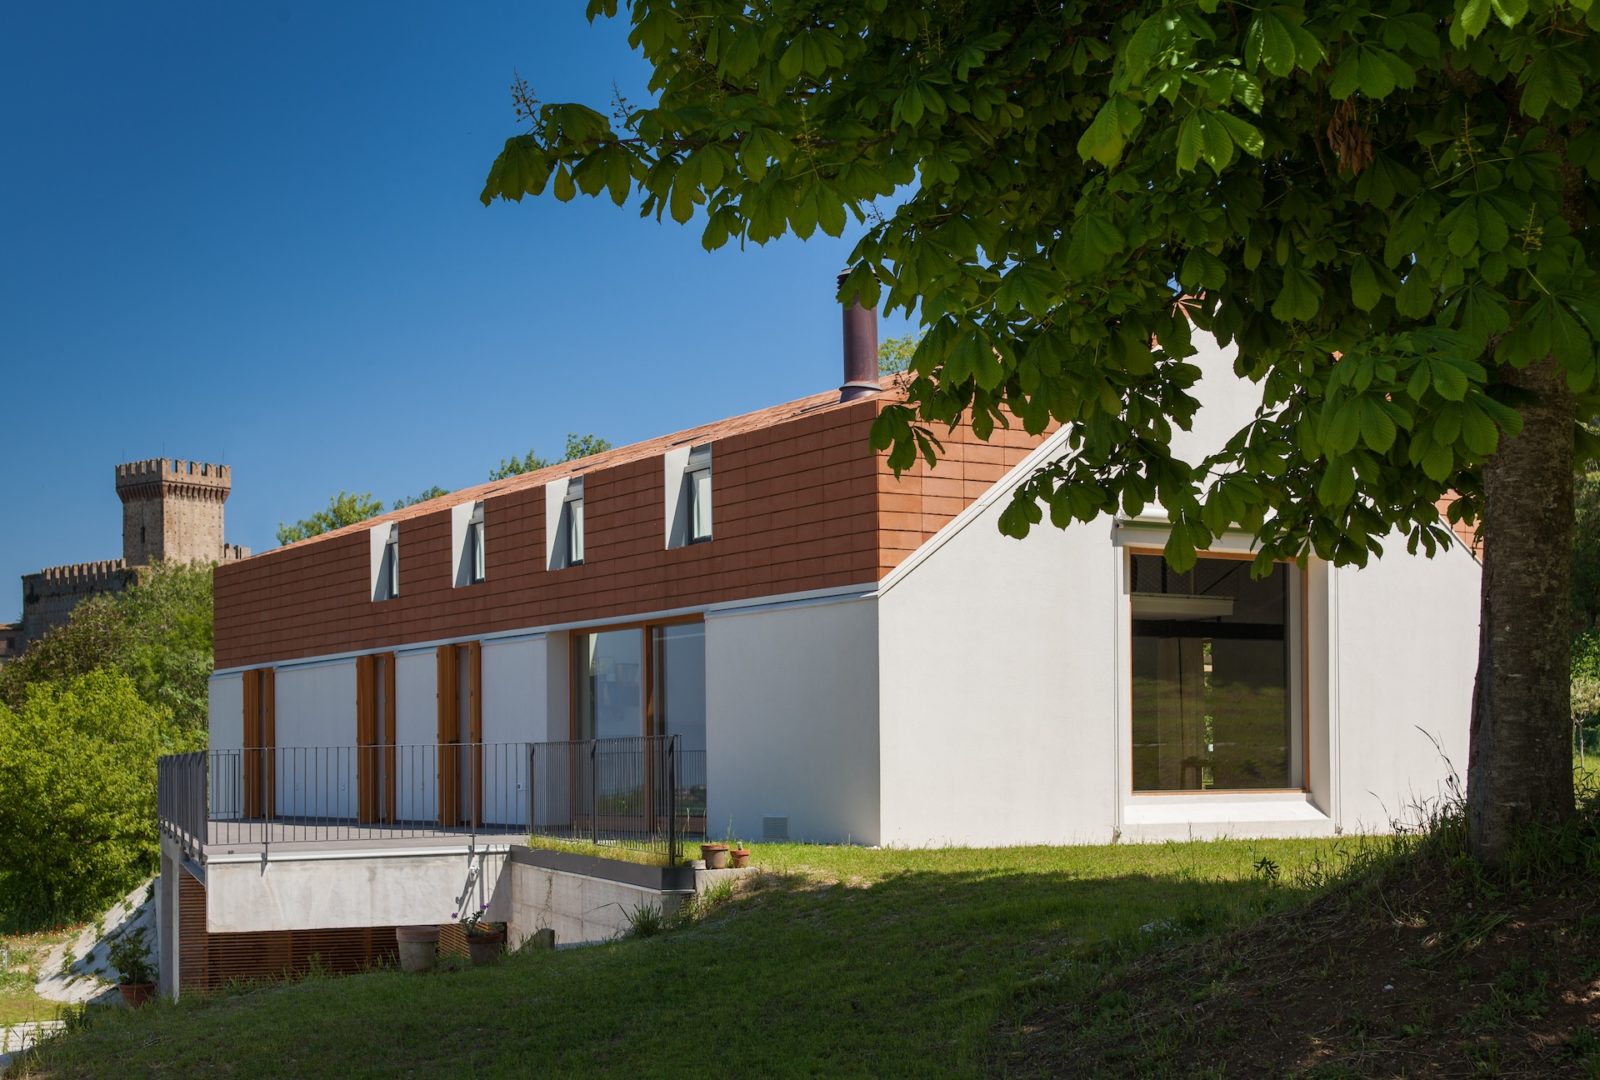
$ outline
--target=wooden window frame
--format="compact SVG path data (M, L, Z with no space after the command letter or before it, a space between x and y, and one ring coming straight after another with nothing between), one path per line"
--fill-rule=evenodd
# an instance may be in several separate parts
M637 735L646 736L664 733L656 731L654 698L655 678L653 651L650 647L650 632L651 628L704 622L703 614L695 613L687 615L645 620L640 620L576 629L569 632L569 677L568 696L569 740L576 741L583 739L578 711L578 688L582 673L581 658L575 646L578 636L636 629L641 630L642 671L641 690L644 699L641 706L641 730Z
M1309 574L1292 560L1280 559L1274 561L1289 568L1299 580L1299 616L1291 628L1298 634L1299 648L1290 660L1299 664L1300 785L1296 787L1159 790L1138 790L1133 785L1132 720L1132 700L1130 694L1125 715L1117 720L1125 729L1128 749L1125 782L1127 796L1140 799L1147 798L1309 794L1311 770L1310 749L1310 730ZM1164 548L1139 544L1124 544L1122 548L1123 594L1120 600L1127 613L1127 633L1123 648L1130 688L1133 668L1133 634L1131 612L1132 558L1136 555L1164 557ZM1221 550L1197 551L1198 559L1254 561L1257 553Z
M357 693L357 799L358 820L362 823L393 823L395 819L396 781L396 738L395 653L389 652L356 657ZM379 777L387 779L380 795ZM383 704L380 717L378 706L379 697ZM382 738L378 737L381 724Z

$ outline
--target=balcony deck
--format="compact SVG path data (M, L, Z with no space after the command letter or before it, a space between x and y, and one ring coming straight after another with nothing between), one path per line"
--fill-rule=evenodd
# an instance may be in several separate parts
M420 850L484 848L518 842L530 835L526 825L441 826L429 822L361 823L356 821L300 820L243 820L236 818L212 818L206 821L204 832L183 830L163 823L163 833L173 838L188 855L202 862L213 856L276 854L320 851L336 847L344 851L369 850L390 852Z

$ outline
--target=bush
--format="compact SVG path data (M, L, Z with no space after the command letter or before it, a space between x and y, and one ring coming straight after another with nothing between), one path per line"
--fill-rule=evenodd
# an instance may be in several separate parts
M6 881L9 903L59 920L92 917L155 869L158 846L155 817L155 761L160 754L198 747L204 739L177 729L167 710L144 701L127 675L97 670L58 684L50 680L30 684L18 709L0 705L0 877Z
M118 971L120 984L129 985L153 983L156 979L155 968L150 954L147 930L141 926L125 932L110 944L108 951L110 963Z
M0 701L14 710L22 707L31 687L45 682L59 685L96 670L112 670L128 676L146 703L166 708L181 728L203 733L207 725L208 682L213 662L212 565L159 564L141 573L138 584L118 595L94 597L76 606L69 621L30 646L20 659L0 667Z

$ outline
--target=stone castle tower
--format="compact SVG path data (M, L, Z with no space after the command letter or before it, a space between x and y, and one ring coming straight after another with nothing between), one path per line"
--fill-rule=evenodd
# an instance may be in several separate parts
M249 549L224 542L224 504L231 491L231 469L227 466L177 459L158 458L120 464L115 467L115 490L123 505L123 558L51 567L22 577L23 606L20 624L0 624L0 660L13 656L50 629L65 623L76 605L91 595L120 592L138 579L139 570L158 562L228 562L249 556Z
M162 458L121 464L116 467L116 491L123 505L123 562L129 566L142 566L157 562L229 561L242 557L242 549L229 547L223 540L224 505L231 491L231 470L228 466Z

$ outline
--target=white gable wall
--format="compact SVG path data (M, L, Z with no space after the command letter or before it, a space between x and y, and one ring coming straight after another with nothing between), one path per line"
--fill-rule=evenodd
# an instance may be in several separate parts
M1117 752L1110 717L1115 713L1113 633L1115 550L1109 541L1109 521L1064 531L1040 527L1023 542L1002 536L996 528L997 503L886 592L880 601L882 671L880 693L884 843L911 845L1100 842L1112 839Z
M1306 660L1305 726L1310 768L1304 793L1134 796L1130 780L1129 627L1121 542L1160 545L1166 540L1160 528L1123 536L1108 518L1062 531L1043 524L1021 543L1000 535L996 526L1010 490L1003 481L999 498L953 521L885 582L880 604L880 692L883 842L900 844L1069 842L1221 835L1325 835L1340 829L1386 829L1404 804L1439 792L1446 769L1430 741L1416 729L1420 721L1463 770L1476 642L1478 566L1459 546L1435 560L1408 556L1401 541L1365 571L1310 562L1297 654ZM1233 352L1202 341L1196 393L1204 403L1191 432L1176 434L1175 451L1193 464L1248 422L1259 402L1259 389L1232 374ZM1242 549L1248 540L1231 536L1216 546Z

